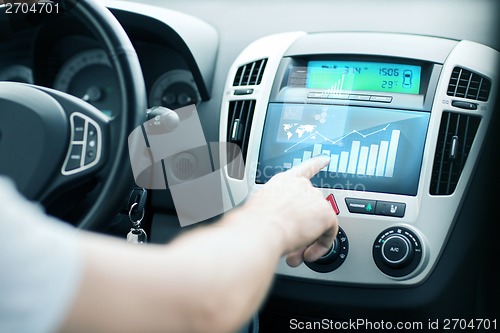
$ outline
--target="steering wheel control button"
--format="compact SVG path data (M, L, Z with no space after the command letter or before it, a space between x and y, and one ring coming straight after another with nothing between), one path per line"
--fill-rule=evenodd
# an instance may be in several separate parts
M332 208L336 214L337 215L339 215L340 211L334 196L332 195L334 194L331 194L325 199L329 202L332 207Z
M382 272L392 277L402 278L408 275L415 271L421 261L423 252L421 242L414 232L404 227L393 227L382 232L377 238L373 246L373 257L376 265Z
M377 201L375 212L376 215L390 216L395 217L400 217L400 218L404 217L406 207L405 203L390 202L382 201Z
M83 149L83 145L79 144L73 144L70 149L69 158L65 169L66 171L70 171L75 170L81 167L81 162Z
M87 140L93 140L97 139L97 130L95 126L89 123L88 125L87 132Z
M86 154L85 156L84 165L87 165L91 163L95 160L97 153L96 154L96 149L91 146L90 145L91 142L89 142L89 144L87 146Z
M72 127L73 137L73 142L82 142L84 141L85 127L85 120L80 117L76 116L72 119L73 121Z
M98 145L97 130L95 126L88 122L87 127L87 133L86 140L87 144L86 147L86 151L84 165L88 165L94 161L95 161L97 155Z
M373 200L362 199L350 198L345 198L345 201L348 208L349 212L353 213L364 214L375 214L375 212L377 201Z
M328 273L333 271L339 268L343 264L347 257L349 249L349 244L348 239L343 229L340 226L338 232L336 239L335 239L329 252L314 262L305 262L306 266L313 270L317 272L324 273Z
M102 137L100 128L96 121L85 115L84 114L76 112L70 115L70 120L72 139L62 171L62 175L72 175L90 168L96 165L99 161L101 153Z

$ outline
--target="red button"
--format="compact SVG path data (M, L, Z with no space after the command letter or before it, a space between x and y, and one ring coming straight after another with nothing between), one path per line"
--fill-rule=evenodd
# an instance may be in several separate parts
M333 195L334 194L330 194L326 199L331 205L334 211L338 216L340 212L340 211L337 204L335 199Z

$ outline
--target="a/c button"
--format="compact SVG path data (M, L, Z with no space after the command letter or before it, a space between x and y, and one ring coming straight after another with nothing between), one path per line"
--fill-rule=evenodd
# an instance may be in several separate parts
M392 235L387 238L384 243L382 247L382 254L384 259L388 265L393 266L397 266L404 265L409 258L411 246L406 239L399 235Z

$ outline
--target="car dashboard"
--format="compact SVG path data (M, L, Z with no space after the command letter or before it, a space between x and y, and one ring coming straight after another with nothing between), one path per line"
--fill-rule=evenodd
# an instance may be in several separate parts
M281 259L271 293L261 312L262 332L292 331L291 323L320 321L325 318L340 322L356 318L427 322L454 318L494 320L500 314L498 274L494 269L498 218L494 218L498 187L497 170L499 111L496 103L499 86L500 46L497 25L499 5L493 1L461 2L431 1L405 3L358 1L331 4L320 1L228 2L228 1L108 1L104 2L123 25L138 54L147 91L148 107L163 106L173 110L195 104L207 142L228 142L239 146L245 165L237 168L223 167L224 190L231 199L224 210L242 203L275 175L319 154L328 155L332 162L311 180L337 212L341 229L329 253L316 262L291 268ZM64 17L38 31L22 31L0 45L0 80L33 83L69 93L91 103L112 119L120 108L120 96L105 53L82 25ZM170 190L151 190L148 211L148 230L153 243L163 243L196 226L181 228ZM221 154L220 165L228 165L229 155Z
M257 189L274 175L317 155L325 154L332 158L330 164L311 179L314 185L323 189L325 197L332 195L339 209L341 231L333 248L336 253L323 263L306 264L299 268L290 268L283 262L278 271L284 275L356 285L413 285L425 280L435 264L451 228L474 165L467 161L476 160L494 108L494 99L488 97L495 86L498 56L497 52L479 44L426 37L376 33L345 33L305 34L297 33L267 37L256 42L243 52L230 73L222 109L221 139L240 144L247 162L245 173L227 168L232 194L242 193L247 186ZM245 82L243 72L262 67L251 63L254 58L267 60L261 83ZM468 54L475 54L480 61L475 63Z
M83 99L96 107L109 117L113 118L120 109L120 100L118 82L112 71L111 64L106 54L90 31L79 22L65 15L36 30L21 30L2 43L1 51L8 56L1 59L0 80L37 84L64 92ZM208 96L203 83L203 89L200 93L193 75L201 76L192 54L182 38L171 26L172 20L179 21L184 20L183 24L191 24L194 19L190 18L186 21L180 13L174 13L169 25L152 17L131 12L125 9L116 9L115 14L120 20L132 41L140 61L147 92L148 107L159 106L175 109L192 104L197 105ZM208 49L204 49L208 58L216 52L217 39L214 32L215 43ZM205 26L203 22L195 21L209 36L211 27ZM203 73L205 78L210 79L210 73ZM172 16L172 12L167 12L163 15Z

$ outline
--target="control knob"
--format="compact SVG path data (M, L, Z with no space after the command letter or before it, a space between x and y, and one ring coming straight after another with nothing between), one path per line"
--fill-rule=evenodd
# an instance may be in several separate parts
M347 256L349 248L349 243L346 235L343 229L339 227L338 233L336 238L333 243L329 251L323 256L317 260L313 262L306 262L305 264L311 269L317 272L324 273L332 272L341 266L345 260Z
M418 266L422 257L422 246L420 240L414 232L404 227L394 227L385 230L378 236L373 246L373 257L376 264L379 269L386 274L393 277L403 277L412 273Z

